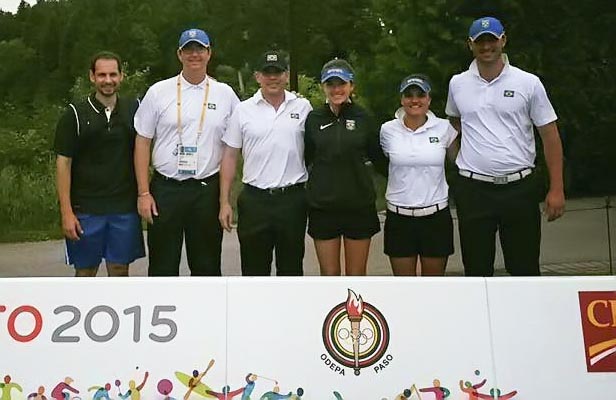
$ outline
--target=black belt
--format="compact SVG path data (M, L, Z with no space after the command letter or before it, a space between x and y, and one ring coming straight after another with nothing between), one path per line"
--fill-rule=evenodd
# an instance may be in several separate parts
M295 190L304 188L305 182L302 182L291 185L283 187L263 189L248 184L244 184L244 187L248 190L258 193L273 195L288 193Z
M193 185L197 184L204 185L208 185L218 180L219 176L218 172L214 173L214 174L202 179L190 178L184 180L180 180L168 177L162 174L155 170L154 174L154 178L165 182L170 183L177 185Z

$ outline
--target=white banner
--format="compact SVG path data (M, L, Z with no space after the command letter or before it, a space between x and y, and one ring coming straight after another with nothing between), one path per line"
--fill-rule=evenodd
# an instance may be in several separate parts
M40 399L238 399L396 400L485 399L599 399L616 393L616 278L374 278L202 278L0 279L0 400Z

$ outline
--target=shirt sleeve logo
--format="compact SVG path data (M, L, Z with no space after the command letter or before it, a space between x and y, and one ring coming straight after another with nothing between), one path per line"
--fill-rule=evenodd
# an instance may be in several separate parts
M216 110L216 104L214 103L208 103L207 108L211 110Z
M346 129L351 131L356 129L356 121L354 120L346 120Z
M290 116L291 119L298 119L299 121L300 117L299 113L291 113Z
M514 91L512 90L504 90L503 96L506 97L508 97L513 98L514 96Z
M439 143L440 141L438 137L429 137L429 142L432 143Z

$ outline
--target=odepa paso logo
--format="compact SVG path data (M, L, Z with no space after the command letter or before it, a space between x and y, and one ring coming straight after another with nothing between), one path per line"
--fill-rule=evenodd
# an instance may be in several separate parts
M381 312L371 304L366 302L352 290L348 289L347 300L333 307L324 320L322 331L323 344L333 361L324 354L320 357L331 370L341 375L345 375L344 367L353 369L355 375L360 375L362 369L375 365L374 372L378 374L381 370L388 366L393 359L392 355L386 355L390 337L390 331L386 320Z

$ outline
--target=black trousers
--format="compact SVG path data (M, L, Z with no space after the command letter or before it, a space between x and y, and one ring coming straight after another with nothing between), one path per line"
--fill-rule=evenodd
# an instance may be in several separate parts
M219 205L219 179L218 174L203 180L190 179L184 182L166 178L156 172L151 183L151 192L156 202L159 216L154 218L154 223L148 227L149 268L148 272L149 276L178 276L182 245L185 240L188 263L192 276L221 276L221 255L222 229L218 219Z
M270 276L274 250L276 261L276 276L299 276L303 275L304 244L307 218L307 206L303 184L282 190L266 191L245 184L238 198L238 235L240 243L242 276Z
M536 174L532 174L521 180L501 185L479 181L459 176L455 190L463 262L466 276L494 276L495 236L498 229L506 270L513 276L540 276L539 260L540 252L541 226L539 204L540 192Z

